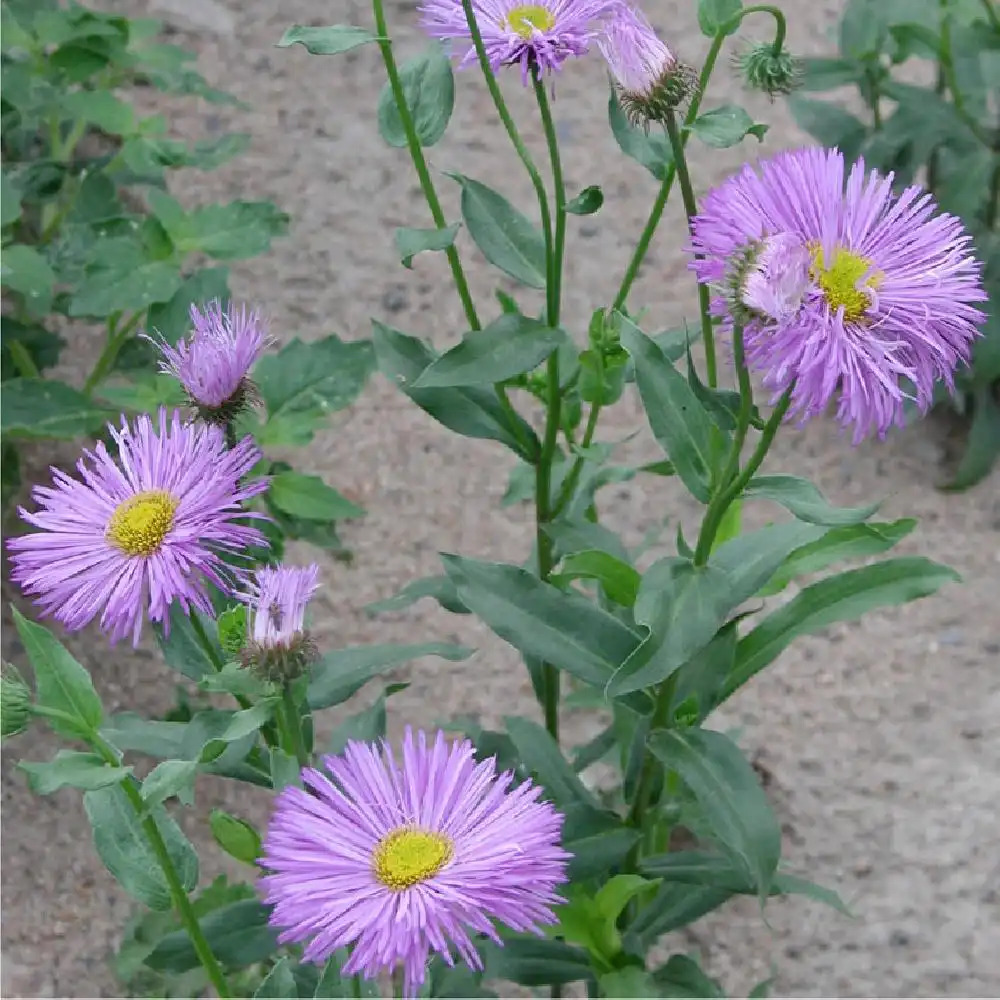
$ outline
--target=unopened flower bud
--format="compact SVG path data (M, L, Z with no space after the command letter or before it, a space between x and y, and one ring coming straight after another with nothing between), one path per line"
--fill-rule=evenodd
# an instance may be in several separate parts
M765 93L772 99L777 95L786 95L796 88L801 81L803 73L800 61L783 49L776 53L772 43L756 43L735 56L734 62L742 77L747 88Z
M604 26L597 43L608 64L622 109L632 124L647 127L650 121L664 121L671 112L682 105L696 92L698 84L694 70L680 62L664 42L660 40L642 13L623 0L614 9Z
M305 567L265 567L257 572L254 586L243 597L247 604L250 621L247 641L240 654L243 665L263 680L284 685L303 675L318 656L316 645L304 624L306 606L317 590L319 569L316 564Z
M0 680L0 735L4 739L18 734L26 729L31 717L32 693L15 668L9 664L3 664Z
M813 256L808 247L797 237L788 233L779 233L751 244L733 263L728 278L726 291L732 313L744 321L756 318L764 318L781 323L791 319L799 310L813 287L811 269Z
M228 424L241 412L259 402L259 394L249 375L250 369L270 343L263 320L257 312L229 303L224 311L219 301L212 301L202 311L192 304L190 312L193 331L189 339L181 339L174 348L162 339L147 338L159 348L163 358L160 370L178 379L201 418L209 423Z

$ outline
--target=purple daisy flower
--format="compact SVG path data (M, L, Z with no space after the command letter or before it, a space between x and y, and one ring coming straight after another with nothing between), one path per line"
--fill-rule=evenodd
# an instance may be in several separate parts
M554 888L566 880L567 853L559 845L563 817L548 802L540 802L541 789L529 781L513 788L513 773L497 774L494 758L476 763L473 746L467 739L448 745L440 731L430 746L424 733L407 730L399 762L388 746L350 742L341 756L323 758L326 774L308 767L301 772L307 790L289 786L279 795L259 863L270 872L260 882L282 942L305 942L304 959L322 963L336 948L354 945L343 972L373 978L381 971L403 966L405 996L415 996L421 987L432 950L452 966L451 945L472 969L484 967L469 931L500 941L493 920L501 921L516 930L540 933L538 924L556 922L551 906L562 902Z
M597 19L606 14L619 0L539 0L533 3L523 3L516 0L472 0L472 6L490 64L495 73L501 66L517 64L521 66L523 81L528 82L530 71L536 67L540 73L557 71L568 57L584 55L598 32ZM472 41L461 0L424 0L418 7L424 28L431 37L444 40L453 39ZM461 61L462 67L477 60L474 46L470 46Z
M165 409L159 411L158 430L148 415L141 415L131 427L123 417L121 429L108 425L118 448L118 460L113 459L101 441L77 463L82 482L53 468L53 487L34 487L32 495L40 509L35 514L19 507L20 517L40 530L8 541L13 563L12 577L43 609L71 630L80 629L100 613L100 625L114 643L129 634L138 645L144 614L168 627L168 608L173 601L211 614L212 609L205 581L229 591L242 574L224 561L224 555L242 556L247 547L265 543L261 533L239 519L264 516L243 511L241 503L267 489L267 480L240 481L262 456L250 436L227 451L222 429L201 423L183 423L176 410L169 421Z
M697 80L692 70L681 64L663 41L659 38L642 12L622 0L618 0L609 18L605 21L598 39L598 46L607 63L615 84L621 106L633 124L645 124L652 120L663 120L666 113L680 105L697 88Z
M691 265L699 280L719 290L712 307L730 330L735 317L743 323L747 365L762 374L764 383L777 397L791 388L790 414L804 420L823 412L835 397L840 424L852 427L855 444L872 431L883 437L892 425L902 425L905 401L911 394L922 411L928 409L938 379L953 388L955 367L967 361L984 315L973 303L986 301L979 264L971 252L971 238L958 218L938 212L933 198L917 185L893 195L891 178L867 171L862 160L854 164L844 184L844 157L839 150L811 148L782 153L759 164L759 171L748 165L705 197L700 215L693 220L691 250L696 256Z
M189 307L193 331L189 340L182 338L174 348L162 339L154 341L163 355L160 370L179 379L191 401L205 419L226 423L248 404L256 401L256 390L248 376L249 370L271 342L261 317L256 311L229 302L226 309L217 300L209 303L202 312L194 303Z
M282 566L261 568L256 572L253 584L240 596L247 605L249 613L248 641L242 651L243 664L268 680L287 681L299 676L316 657L316 647L304 625L306 607L318 589L319 566L313 563L307 567Z

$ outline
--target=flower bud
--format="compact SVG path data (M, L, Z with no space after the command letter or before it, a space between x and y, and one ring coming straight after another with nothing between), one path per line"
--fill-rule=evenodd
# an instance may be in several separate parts
M694 70L680 62L666 44L660 40L642 13L622 0L605 24L598 40L598 45L608 64L622 109L632 124L647 127L650 121L664 121L671 112L685 103L697 90L697 77Z
M0 735L4 739L18 734L26 729L31 717L32 692L13 666L5 663L0 674Z
M778 94L787 95L800 84L803 73L800 61L785 50L775 53L772 43L756 43L735 56L734 62L742 77L747 88L765 93L772 99Z
M242 596L247 604L249 622L247 642L241 651L241 663L264 681L286 685L303 675L318 656L316 645L304 625L305 609L318 587L318 566L313 564L308 567L265 567L257 572L254 588Z

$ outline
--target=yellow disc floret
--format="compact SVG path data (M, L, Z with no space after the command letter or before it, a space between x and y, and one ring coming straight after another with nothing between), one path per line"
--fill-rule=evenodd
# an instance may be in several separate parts
M129 556L150 556L159 549L173 524L178 501L166 491L154 490L139 493L119 504L109 520L106 532L107 540Z
M442 834L411 828L399 828L387 834L375 847L372 864L375 876L382 884L395 891L407 889L436 875L453 855L452 841Z
M863 321L871 301L868 289L877 288L882 276L873 270L871 262L862 256L839 246L834 249L831 260L827 263L822 246L811 244L813 262L810 271L812 278L819 286L832 311L836 312L843 307L845 320L855 322Z
M533 4L514 6L507 15L505 21L501 21L501 27L512 31L524 40L531 40L535 31L546 31L552 28L556 20L552 12L542 5Z

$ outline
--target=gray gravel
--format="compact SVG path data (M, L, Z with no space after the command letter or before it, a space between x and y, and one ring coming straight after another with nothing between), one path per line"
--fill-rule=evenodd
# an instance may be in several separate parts
M762 917L754 901L741 900L664 943L674 950L697 950L734 996L772 973L776 993L804 996L976 996L1000 994L1000 856L997 833L1000 792L1000 474L963 496L935 490L956 445L948 427L937 420L853 450L834 426L820 422L784 435L768 467L811 477L837 503L885 498L883 517L918 516L921 525L898 549L946 561L965 577L929 600L875 614L800 642L734 701L718 725L739 728L742 744L770 775L769 787L784 824L786 858L795 869L839 890L855 912L853 921L803 899L777 900ZM233 268L234 293L265 306L277 337L368 336L371 315L445 344L463 329L443 258L424 254L410 274L397 265L391 228L430 225L405 155L381 144L372 117L382 72L374 49L324 60L272 46L288 23L368 22L361 2L118 0L122 12L160 15L177 29L179 42L198 50L202 72L252 105L250 112L145 97L191 139L232 127L254 134L251 152L217 174L185 174L174 193L190 202L271 196L292 215L292 232L270 255ZM451 638L479 648L467 663L422 660L394 674L412 684L392 701L392 728L475 712L494 725L506 713L537 713L514 652L468 617L451 617L429 602L372 621L361 608L438 569L439 550L516 562L531 545L528 510L498 507L512 459L497 446L449 435L378 377L357 405L295 459L300 468L323 475L368 508L368 516L343 530L355 565L324 561L325 590L315 615L320 642L329 645ZM18 758L46 759L57 743L39 729L8 746L3 756L3 995L8 996L112 996L118 991L106 965L131 906L94 857L77 794L34 798L13 766ZM572 190L599 182L608 198L601 213L571 226L567 323L579 332L593 308L609 301L654 192L649 175L619 155L606 127L604 73L594 60L568 68L558 80L555 105ZM455 120L431 158L436 171L459 169L526 203L530 191L508 151L481 84L468 73L462 77ZM172 701L175 679L150 650L108 649L101 637L90 631L69 640L73 652L91 669L109 710L163 711ZM651 328L664 328L694 314L695 296L679 252L684 233L677 206L671 206L632 302L649 306ZM672 482L641 480L607 489L601 510L630 543L663 519L691 528L698 511ZM207 831L206 814L215 803L263 823L269 797L207 780L182 823L203 854L206 877L223 867ZM697 63L707 47L696 26L694 0L648 0L649 14L685 58ZM793 46L802 53L824 52L842 3L787 0ZM782 105L739 95L737 83L720 71L707 103L739 99L757 119L773 123L764 151L803 142ZM656 455L636 400L628 398L607 416L598 437L609 442L642 431L620 449L622 459ZM695 153L700 189L715 183L756 147ZM402 56L418 49L411 3L390 7ZM462 240L477 297L486 304L497 277ZM540 139L526 97L510 79L512 105L533 145ZM594 732L597 720L582 712L565 718L567 738L578 743ZM777 512L762 503L746 513L749 526L760 525ZM440 177L449 217L458 218L454 186ZM8 627L5 654L24 662ZM73 450L60 448L55 459L67 464ZM53 454L36 455L39 475Z

